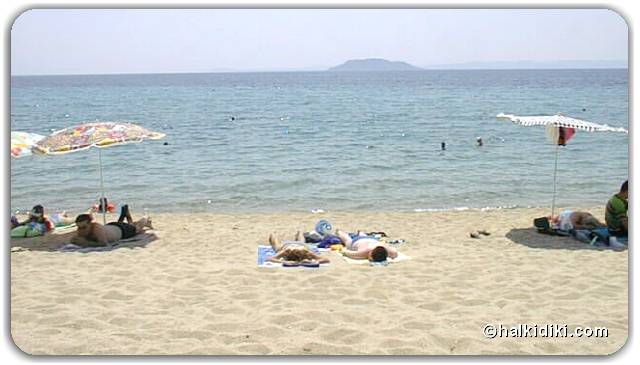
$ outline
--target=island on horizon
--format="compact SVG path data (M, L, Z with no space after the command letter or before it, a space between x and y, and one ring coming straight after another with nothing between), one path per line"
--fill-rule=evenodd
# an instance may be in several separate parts
M327 71L337 72L344 71L357 71L361 72L382 71L421 71L423 69L401 61L391 61L379 58L370 58L366 59L357 59L349 60L337 66L329 68Z

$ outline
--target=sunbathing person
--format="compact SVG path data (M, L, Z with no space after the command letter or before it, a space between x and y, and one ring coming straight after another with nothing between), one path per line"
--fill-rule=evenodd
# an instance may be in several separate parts
M381 242L377 238L369 236L357 236L353 238L345 232L336 229L336 234L345 246L341 253L345 256L352 259L367 259L371 262L385 262L388 257L393 259L397 257L398 253L397 249Z
M294 241L285 241L281 243L273 234L270 234L269 239L270 244L276 253L276 255L268 259L267 261L286 264L312 263L322 264L320 263L328 263L329 259L321 257L310 250L309 246L304 241L299 231L297 233Z
M75 221L77 228L76 236L71 239L71 243L81 246L92 247L108 246L112 243L122 239L127 239L143 232L145 228L149 228L153 229L151 219L145 216L134 223L128 210L128 206L125 205L122 209L121 214L117 222L113 222L103 225L93 222L93 216L89 214L82 214L76 217ZM126 218L127 223L123 222Z
M41 224L45 226L47 232L53 230L55 226L62 225L69 225L74 223L74 219L68 216L68 214L64 211L60 213L56 213L50 216L47 216L44 207L41 205L35 205L32 209L27 220L23 222L19 222L15 216L13 216L11 221L12 225L12 229L19 226L28 225L32 223L36 223Z
M18 222L17 219L12 220L12 229L16 227L21 226L33 224L37 224L42 225L42 229L43 233L49 232L54 229L54 223L45 215L45 211L43 205L35 205L30 212L27 220L23 222Z
M607 225L601 222L590 213L577 211L566 210L561 212L558 216L549 217L549 221L553 224L556 224L560 230L567 231L575 230L592 229L603 227Z

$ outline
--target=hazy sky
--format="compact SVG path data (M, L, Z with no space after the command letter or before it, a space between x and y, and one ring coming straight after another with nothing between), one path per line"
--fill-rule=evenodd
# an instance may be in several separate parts
M628 57L628 28L623 18L609 10L558 9L554 10L496 10L492 9L462 10L423 9L419 10L327 10L312 9L304 10L234 10L218 9L196 10L31 10L19 16L11 29L11 70L13 75L40 74L148 73L157 72L198 72L234 70L324 69L350 59L376 57L408 62L417 66L495 61L624 60Z

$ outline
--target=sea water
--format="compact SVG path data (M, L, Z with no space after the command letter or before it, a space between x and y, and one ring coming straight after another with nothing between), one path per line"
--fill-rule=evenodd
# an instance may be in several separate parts
M114 203L128 203L133 209L167 212L265 212L325 210L416 211L526 207L545 207L551 205L556 147L546 140L544 127L526 127L495 119L500 112L524 115L562 114L590 121L628 128L629 103L628 70L500 70L336 73L326 72L176 74L11 77L11 130L44 134L90 120L127 120L166 134L165 139L102 149L105 195ZM32 156L11 160L11 210L24 210L41 203L51 210L82 211L96 202L100 195L98 149L92 149L58 156ZM629 175L629 134L578 132L565 147L558 148L557 205L567 207L603 205ZM476 136L483 138L484 146L476 145Z

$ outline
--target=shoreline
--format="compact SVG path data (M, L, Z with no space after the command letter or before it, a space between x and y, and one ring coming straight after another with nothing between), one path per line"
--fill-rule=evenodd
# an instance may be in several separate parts
M275 210L271 209L256 209L252 211L234 210L223 209L217 210L164 210L160 209L146 208L150 214L160 214L164 215L173 214L179 215L192 214L220 214L243 215L258 214L267 215L290 214L312 214L317 215L338 213L355 214L373 214L384 213L399 214L465 212L463 211L476 212L509 211L528 210L544 211L546 209L550 214L551 206L542 206L526 205L528 206L510 205L506 206L493 206L477 207L459 206L447 208L417 208L395 209L323 209L325 208ZM604 211L606 202L601 206L591 204L566 206L555 206L555 213L567 209L574 210L589 211L594 214L600 210ZM144 214L144 205L135 205L129 204L135 214ZM29 212L30 209L11 209L12 214L23 215ZM87 212L88 209L84 211L65 210L73 215ZM61 212L61 210L52 210L47 208L48 214ZM97 217L103 213L91 212ZM117 213L107 213L113 215L117 216ZM116 210L120 207L116 204Z

